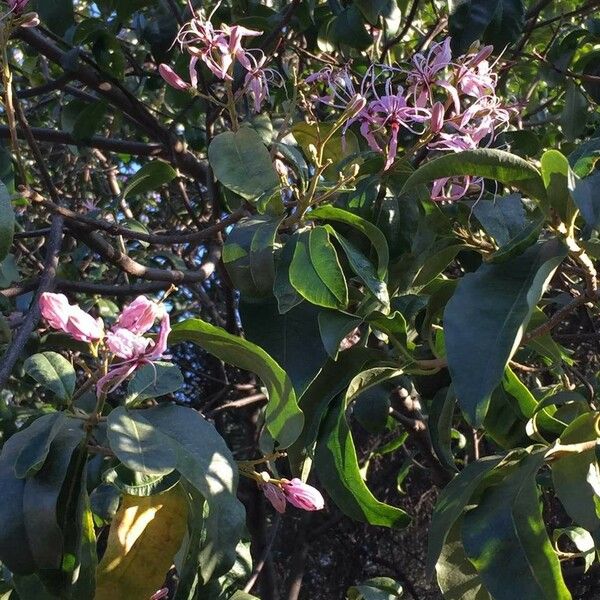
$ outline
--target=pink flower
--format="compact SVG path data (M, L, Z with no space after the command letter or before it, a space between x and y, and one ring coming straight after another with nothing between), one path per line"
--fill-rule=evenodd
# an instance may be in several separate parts
M320 492L315 488L305 483L297 477L289 481L284 481L282 486L286 499L294 506L303 510L312 511L320 510L324 508L324 499Z
M284 513L286 506L286 496L282 489L277 485L270 483L266 483L260 486L265 496L275 509L278 513Z
M107 374L98 381L97 388L98 393L109 392L115 389L137 369L141 366L159 361L166 356L168 336L171 331L169 313L163 312L160 328L156 341L144 337L122 328L117 328L107 335L107 344L109 348L118 358L122 357L123 361L113 364Z
M117 357L127 360L131 360L143 355L148 347L152 342L151 338L146 338L127 329L123 328L117 328L107 333L107 345L110 351Z
M135 334L139 334L146 333L153 325L155 321L165 310L156 303L148 299L144 296L138 296L135 300L125 307L122 311L117 322L117 327L126 329Z
M184 91L189 90L191 86L186 82L169 66L167 64L161 63L159 66L159 72L162 78L172 87L180 91Z
M445 109L444 105L440 102L436 102L432 107L430 124L430 128L433 133L437 133L441 131L443 127L444 123Z
M39 304L41 313L51 327L64 332L68 334L76 340L90 343L104 338L104 327L101 319L95 319L90 315L75 305L70 305L66 297L61 294L43 293L40 298Z
M17 13L21 13L25 8L29 1L30 0L8 0L8 5L10 10L15 12Z
M104 337L104 326L103 322L100 318L95 319L75 305L71 310L65 331L73 338L79 341L91 343L99 340Z
M46 292L41 295L39 302L40 312L51 328L59 330L66 331L67 322L69 317L71 307L65 295Z

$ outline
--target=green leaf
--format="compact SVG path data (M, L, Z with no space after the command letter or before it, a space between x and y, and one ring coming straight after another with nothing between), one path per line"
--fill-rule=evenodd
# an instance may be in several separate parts
M109 105L105 102L99 101L88 105L78 114L73 124L72 133L75 139L79 142L87 141L95 135L102 124L103 120Z
M497 251L489 255L485 258L486 262L493 263L499 263L504 262L522 253L528 248L538 241L541 232L545 222L545 218L541 213L536 219L530 222L518 233L504 245L500 247Z
M576 210L571 197L571 192L575 185L575 178L574 174L571 170L567 159L563 154L556 150L548 150L542 155L541 162L541 172L545 187L546 185L547 198L549 206L553 208L564 223L569 226L574 217Z
M292 286L306 299L313 304L327 308L345 308L348 302L348 291L345 278L335 250L324 227L318 227L309 231L301 233L298 238L289 271L289 276Z
M260 378L267 389L269 398L266 410L266 426L281 448L286 448L296 440L302 429L304 420L302 412L298 406L294 389L288 376L278 364L261 348L239 337L230 334L224 330L209 324L199 319L190 319L174 326L169 341L174 344L184 341L192 341L220 359L237 367L255 373Z
M380 16L391 16L397 7L395 0L354 0L354 3L358 8L369 23L377 26Z
M389 260L389 251L387 242L385 237L379 228L361 217L343 209L330 205L324 205L312 210L309 214L311 219L340 222L348 225L360 232L368 238L377 254L378 260L377 272L380 279L385 279L387 272Z
M370 47L373 43L373 39L366 30L364 21L360 12L355 5L351 5L336 16L330 26L329 35L332 41L337 44L344 44L349 46L358 50L364 50Z
M6 258L12 245L15 225L15 214L7 188L3 183L0 183L0 262Z
M237 223L229 234L223 249L223 261L235 287L245 296L259 298L272 294L275 277L274 244L280 220L265 216L256 216L243 219Z
M368 580L359 585L350 587L347 593L347 600L396 600L403 595L403 588L399 583L392 579L387 577L377 577Z
M322 369L299 399L299 404L305 415L305 425L299 437L288 450L288 457L293 473L298 476L302 474L304 480L308 475L310 464L322 419L327 412L329 405L334 398L348 387L355 376L360 373L368 362L380 360L383 355L373 350L355 346L339 355L337 361L330 359L326 362Z
M318 317L318 324L321 340L329 356L335 361L339 352L339 346L346 336L356 328L363 322L362 318L344 312L324 310L319 312Z
M445 343L450 372L459 404L473 426L479 426L485 417L491 393L500 381L509 360L519 345L524 329L552 274L566 255L566 248L560 241L554 239L530 248L521 255L499 264L483 264L476 272L467 274L461 279L444 312Z
M177 177L177 172L167 163L159 160L155 160L146 164L142 167L129 179L128 183L123 192L123 198L133 195L140 195L157 189L169 183Z
M560 120L561 126L566 139L569 141L573 141L585 131L586 127L588 104L587 100L580 90L578 85L570 77L567 82L567 88L565 98L565 103Z
M37 12L44 25L53 32L62 37L70 26L74 24L74 9L72 0L35 0L31 4L31 10Z
M212 141L208 150L208 159L217 179L226 187L248 200L255 200L262 195L279 187L279 179L272 163L270 155L259 134L251 127L244 126L235 132L228 131L217 135Z
M179 367L175 364L162 362L156 362L154 363L145 365L135 371L135 376L128 382L126 402L129 405L151 398L158 398L167 394L173 393L182 387L184 383L183 376Z
M499 247L505 246L507 244L527 226L527 218L520 194L511 194L506 196L496 198L493 200L486 200L482 199L474 203L472 207L473 213L485 230L487 234L493 238Z
M326 361L327 355L319 334L319 309L307 303L302 303L284 314L279 314L276 303L272 301L258 303L246 302L242 296L239 306L240 316L246 339L260 347L265 351L280 365L290 378L297 393L301 394L314 378Z
M598 229L600 226L600 203L597 192L600 181L600 173L594 172L593 174L583 179L576 179L572 194L573 199L581 213L581 214L587 225L593 229Z
M432 576L434 568L450 532L455 524L462 516L463 512L484 479L501 461L501 457L486 457L468 465L442 490L433 512L429 534L426 567L427 576Z
M451 448L452 430L452 424L456 399L452 387L446 389L444 388L436 393L431 403L428 418L428 427L432 446L436 456L440 462L447 470L456 472L457 470Z
M352 407L352 415L365 430L372 434L381 434L386 430L387 424L390 417L390 408L391 404L390 395L390 390L384 385L372 387L359 394Z
M330 123L322 123L314 124L302 122L292 125L292 133L298 144L306 157L310 159L312 153L310 149L311 145L317 148L321 140L324 140L331 135L331 137L325 144L323 152L323 161L331 160L332 164L325 170L324 175L332 180L336 180L339 169L338 165L347 157L359 152L360 148L357 138L351 130L347 131L344 137L340 131L332 133L334 125Z
M524 26L525 8L523 0L450 0L449 6L450 10L449 27L454 53L461 54L467 52L472 43L479 40L493 45L498 53L502 51L506 45L516 41L519 37Z
M426 285L447 268L450 263L454 260L460 251L467 247L462 244L452 244L434 253L426 258L422 266L418 272L413 282L413 287L421 287Z
M343 398L332 405L322 425L315 453L315 465L320 482L342 512L356 520L386 527L404 527L410 522L410 518L403 510L378 501L369 490L361 476L356 452L350 431L345 416L346 403Z
M51 443L68 421L66 414L62 412L57 412L44 415L37 419L28 427L22 430L19 435L23 436L23 439L27 439L26 443L18 455L14 467L16 478L23 478L32 476L42 467L48 455Z
M74 468L73 462L81 459L76 450L84 440L83 424L71 419L69 425L62 427L51 444L49 453L41 469L32 477L26 478L23 496L23 512L26 531L34 559L39 570L58 570L64 567L64 559L68 558L69 550L68 538L74 533L78 536L80 532L66 516L75 508L73 504L78 496L81 484L81 469Z
M538 170L527 161L515 155L503 151L492 149L477 149L445 155L428 162L415 171L408 179L400 192L405 193L418 186L432 181L439 178L464 175L477 176L493 179L511 187L515 187L534 199L544 199L546 195L544 183Z
M495 600L543 600L570 600L571 596L563 580L558 559L549 541L543 520L536 482L536 474L545 461L545 448L533 454L527 455L499 482L485 490L475 507L466 512L463 520L462 537L466 553L475 566L485 586Z
M34 354L26 360L24 364L24 369L27 374L44 387L52 391L60 400L67 400L72 397L75 388L76 380L76 375L73 367L70 362L61 355L55 352L48 352Z
M330 226L326 225L325 227L337 240L346 255L349 264L353 271L371 292L378 301L387 309L389 306L389 295L386 283L379 278L373 266L360 250Z
M122 462L131 469L150 474L167 473L175 469L202 494L208 503L209 515L206 520L207 542L201 561L203 574L206 581L212 574L227 572L235 560L235 549L244 527L244 509L235 496L238 477L236 464L225 442L210 423L192 409L173 405L162 405L148 410L127 410L121 406L111 412L108 418L108 436L111 448Z
M571 518L579 525L593 533L597 531L600 526L600 519L597 512L598 488L599 469L593 449L580 453L567 455L557 459L551 463L553 481L556 493L560 501ZM596 415L589 413L577 418L566 428L560 437L559 442L564 445L573 444L594 440L599 437L598 424L598 419Z
M449 531L435 567L437 583L443 595L444 600L493 600L483 586L481 579L475 568L465 554L461 538L462 518L459 518Z
M279 253L276 265L276 274L273 289L273 293L277 300L279 311L282 315L287 312L302 302L303 298L295 289L290 282L289 271L294 255L299 234L295 233L284 245Z

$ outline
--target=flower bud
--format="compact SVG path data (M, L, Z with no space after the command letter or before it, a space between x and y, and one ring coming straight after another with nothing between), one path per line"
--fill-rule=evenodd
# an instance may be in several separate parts
M445 109L443 104L438 101L433 105L431 113L430 128L433 133L438 133L442 128L444 123Z
M90 343L104 338L104 325L101 319L95 319L90 315L82 310L77 306L70 306L70 313L65 330L71 337L77 340Z
M283 491L287 500L294 506L303 510L312 511L320 510L324 508L324 499L320 492L315 488L305 483L297 477L289 481L283 482Z
M163 63L159 64L159 72L162 78L172 87L180 91L184 91L189 90L191 86L186 82L169 66Z
M40 23L40 19L37 13L31 12L24 15L20 18L19 23L21 27L30 28L37 27Z
M40 295L39 306L43 318L47 321L48 325L54 329L66 331L67 322L70 314L71 307L65 295L46 292Z
M10 10L16 13L21 13L24 9L27 4L28 4L29 0L8 0L8 5Z
M126 329L135 334L142 334L148 331L152 326L157 318L160 317L164 309L159 305L143 296L138 296L135 300L125 307L121 313L117 322L117 327Z
M270 502L277 512L282 513L285 511L286 505L286 496L280 487L274 484L270 483L266 483L261 486L263 492L268 501Z
M483 46L471 60L469 63L469 66L473 67L477 65L485 60L492 54L493 50L493 46L489 45L487 46Z
M367 103L366 98L359 94L356 94L350 101L347 106L344 116L348 120L353 118L360 114L365 107Z

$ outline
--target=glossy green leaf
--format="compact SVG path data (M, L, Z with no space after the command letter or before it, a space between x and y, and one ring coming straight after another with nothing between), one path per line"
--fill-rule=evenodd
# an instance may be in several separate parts
M108 419L108 436L111 448L122 462L131 469L150 474L168 473L175 469L201 493L208 503L209 513L206 523L208 541L203 554L202 569L206 579L213 573L219 574L228 571L235 559L235 549L242 532L244 521L244 509L235 496L238 476L237 467L227 446L214 427L193 409L174 405L162 405L152 409L129 411L120 407L111 412Z
M554 209L565 225L570 225L575 212L575 208L571 196L571 192L575 185L575 178L574 174L571 170L567 159L563 154L556 150L548 150L542 155L541 162L541 172L545 187L546 185L548 205Z
M480 425L487 411L490 395L501 379L506 365L518 346L529 317L544 291L547 283L557 267L566 255L566 249L560 241L553 239L545 243L531 247L521 255L500 264L484 264L476 272L465 275L460 281L444 312L445 342L450 372L459 404L470 422L475 425Z
M15 214L7 188L3 183L0 183L0 262L6 258L12 245L15 223Z
M551 463L552 477L556 493L560 501L571 518L579 525L593 533L597 531L600 526L600 518L597 511L600 471L593 448L582 453L567 455L556 460ZM580 416L567 427L560 437L560 443L564 445L580 443L597 439L600 435L597 416L591 413Z
M389 307L389 295L386 283L379 278L372 264L356 246L328 225L325 225L326 229L335 237L346 255L350 267L367 288L384 307Z
M321 340L324 347L330 357L335 360L338 356L340 345L346 336L356 328L363 322L362 318L340 311L320 311L318 315L318 324Z
M527 223L524 228L506 243L493 253L485 257L486 262L493 263L501 263L521 254L528 248L538 241L546 218L541 214L535 219Z
M517 188L527 195L534 199L544 199L546 194L545 187L539 171L529 162L515 155L503 151L492 149L476 149L442 156L426 163L415 171L408 179L404 185L401 193L406 193L419 185L427 183L439 178L464 175L477 176L493 179L506 185Z
M450 471L457 471L451 446L453 417L456 400L452 387L446 389L444 388L437 393L432 400L428 418L428 425L431 442L434 451L438 459L443 466Z
M72 0L34 0L31 4L31 9L38 13L44 25L49 29L60 36L63 36L67 30L74 22L74 8Z
M347 600L396 600L403 595L403 589L401 585L393 579L386 577L377 577L368 580L361 584L349 588L347 594Z
M179 367L175 364L163 362L157 362L145 365L136 370L134 376L128 383L127 390L126 403L129 405L151 398L158 398L165 395L170 394L180 389L184 383L183 376Z
M123 199L131 196L140 195L157 189L171 182L177 176L177 172L167 163L159 160L155 160L146 164L137 171L129 180L123 192Z
M223 261L236 289L246 296L259 298L272 293L275 278L274 243L280 220L265 216L255 216L243 219L236 224L228 236L223 249Z
M61 355L55 352L48 351L31 356L24 362L24 369L27 374L44 387L50 390L61 400L68 400L73 394L76 382L76 375L73 367L70 362Z
M256 302L246 302L243 295L239 305L240 317L246 339L260 347L265 351L280 365L290 378L298 396L302 393L322 367L327 359L327 354L320 337L318 317L320 309L305 302L282 315L278 311L274 301Z
M290 282L289 270L293 259L299 234L295 233L292 237L288 239L279 253L277 258L275 279L273 289L273 294L277 300L279 312L283 314L287 312L302 302L303 298L296 290Z
M560 120L562 129L566 139L569 141L573 141L585 131L588 106L588 103L585 97L574 80L569 79L567 83L567 87L565 99L565 103Z
M309 231L301 233L297 240L293 258L289 270L289 276L291 284L305 299L314 304L328 308L345 308L348 301L348 290L345 278L334 247L329 239L328 231L323 227L318 227Z
M435 566L436 580L445 600L493 600L483 586L481 579L472 563L467 557L464 550L461 537L462 518L459 518L448 532L438 560Z
M410 518L403 510L378 501L370 491L361 477L355 448L345 416L345 399L340 399L331 406L322 426L315 454L315 467L321 483L329 495L344 514L354 519L376 525L388 527L404 527L410 522Z
M352 131L348 130L343 138L340 130L332 134L333 124L329 123L321 123L317 124L300 122L292 125L292 133L298 144L307 158L311 159L311 146L317 147L323 141L331 135L330 139L326 142L323 152L323 161L331 160L332 164L325 170L324 174L331 179L336 180L339 169L339 166L345 158L359 152L360 148L357 138Z
M465 53L476 39L493 45L498 53L502 51L506 45L516 41L519 37L523 28L525 19L525 3L521 0L450 0L450 10L449 27L453 50L458 54Z
M368 238L377 254L378 260L377 272L381 280L386 277L389 260L389 248L385 237L379 228L368 221L357 215L346 210L330 205L324 205L310 211L310 219L340 222L348 225L360 232Z
M453 244L438 251L427 257L418 272L413 282L413 286L418 287L425 286L438 275L443 272L456 257L460 251L467 247L462 244Z
M434 508L429 535L426 566L426 571L430 577L449 534L453 527L460 518L471 499L485 478L502 460L498 457L486 457L468 465L443 489Z
M235 132L229 131L217 135L212 141L208 150L209 161L217 179L226 187L248 200L255 200L265 193L275 190L279 185L279 179L272 163L270 155L259 134L252 127L244 126Z
M499 482L485 490L475 507L466 512L463 520L462 537L466 553L475 566L485 586L495 600L513 600L517 598L524 600L570 600L571 596L563 580L558 559L549 541L543 521L536 482L536 474L544 462L545 454L543 450L526 456Z
M14 467L16 477L23 478L34 475L43 465L48 455L51 443L68 421L66 414L62 412L57 412L44 415L37 419L28 427L22 430L20 434L26 442L24 446L17 456Z
M302 412L298 406L294 389L290 379L280 366L261 348L243 339L199 319L189 319L174 326L169 339L171 344L187 341L193 342L224 361L254 373L260 378L267 389L269 397L265 418L268 430L281 448L285 448L294 442L302 429L304 420Z

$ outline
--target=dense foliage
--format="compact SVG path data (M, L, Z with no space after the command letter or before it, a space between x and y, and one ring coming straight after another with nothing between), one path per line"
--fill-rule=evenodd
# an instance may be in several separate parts
M0 21L3 117L0 157L0 598L12 599L245 600L443 598L451 600L556 600L591 597L600 542L599 302L596 262L600 257L600 22L597 1L440 0L225 0L217 3L192 0L5 0ZM422 567L407 569L382 532L411 528L411 509L434 497L430 521L410 535L428 544ZM332 587L324 584L324 557L310 565L311 580L302 585L311 551L330 536L334 569L360 562ZM354 546L336 545L335 530L355 531Z

